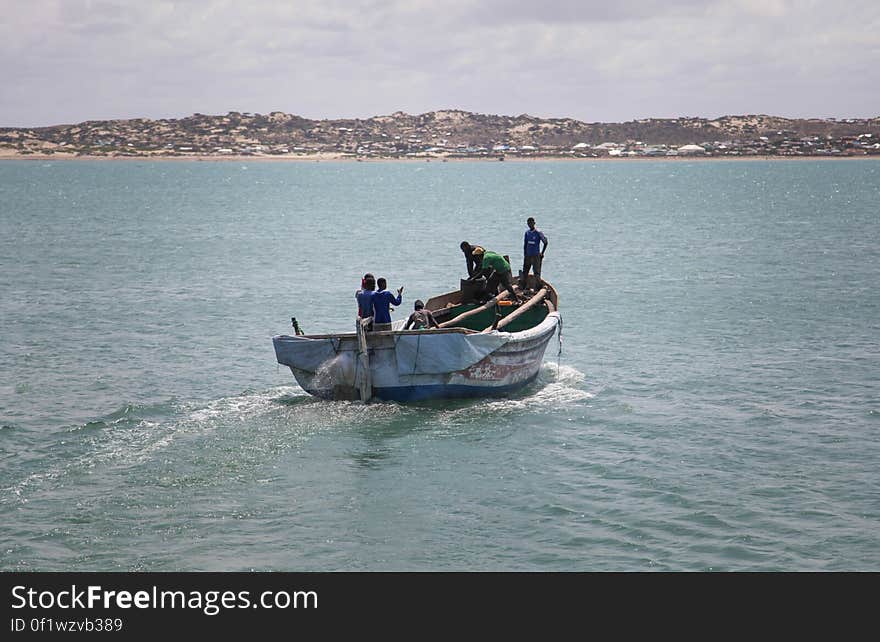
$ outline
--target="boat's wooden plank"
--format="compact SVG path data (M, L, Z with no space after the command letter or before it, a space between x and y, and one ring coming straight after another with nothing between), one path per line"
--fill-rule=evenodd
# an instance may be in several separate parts
M368 332L366 336L409 335L431 333L473 333L477 331L466 328L457 328L436 328L413 330L392 330L377 332ZM344 339L356 339L358 333L344 332L343 333L325 334L317 334L301 335L294 338L299 339L331 339L335 338Z
M369 354L366 337L366 327L372 321L372 317L364 319L359 319L356 324L356 330L359 350L358 357L360 369L358 375L358 384L361 401L366 402L372 397L372 388L371 373L369 359Z
M440 310L448 306L448 304L457 304L461 303L462 294L460 290L456 290L432 297L425 302L425 307L433 312Z

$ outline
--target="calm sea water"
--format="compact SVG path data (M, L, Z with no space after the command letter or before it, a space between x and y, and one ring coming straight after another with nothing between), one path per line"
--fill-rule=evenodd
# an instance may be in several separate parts
M0 170L0 567L6 571L248 570L807 571L880 570L880 218L880 161L453 163L66 162L4 161ZM368 270L405 289L401 317L417 298L456 288L465 266L458 245L464 239L521 259L522 234L530 214L550 239L543 272L561 294L562 343L551 342L538 382L509 399L416 404L324 402L308 397L274 358L271 335L290 332L291 315L310 333L351 328L360 274Z

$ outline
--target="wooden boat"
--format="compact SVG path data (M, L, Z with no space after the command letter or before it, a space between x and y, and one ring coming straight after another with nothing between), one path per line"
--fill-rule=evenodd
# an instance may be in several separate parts
M557 294L552 285L529 274L526 290L517 293L525 299L521 304L510 302L506 291L483 302L466 281L462 281L460 289L431 298L426 303L441 327L433 329L403 330L405 319L396 321L390 331L366 332L365 320L357 319L354 332L316 335L279 335L272 337L277 361L289 367L300 386L310 394L326 399L359 400L381 399L403 402L433 399L501 396L523 388L537 377L547 345L561 325Z

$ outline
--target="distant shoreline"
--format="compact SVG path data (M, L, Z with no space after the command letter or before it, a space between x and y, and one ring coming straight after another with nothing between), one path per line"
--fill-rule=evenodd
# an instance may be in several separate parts
M500 156L511 162L541 161L692 160L704 155L710 158L768 160L880 154L880 117L869 119L792 119L763 115L724 116L712 119L692 117L638 119L621 123L590 123L569 119L490 115L454 110L442 110L414 116L401 112L364 119L315 120L277 111L264 114L231 111L224 115L193 114L184 118L101 120L34 128L0 128L0 158L28 156L42 161L60 154L91 160L111 159L280 162L407 162L498 161Z
M276 163L343 162L383 163L394 162L416 163L433 162L490 162L494 163L503 162L523 163L534 162L614 162L618 163L659 161L663 162L766 161L809 161L880 160L880 155L837 155L792 156L772 155L716 156L700 155L617 157L607 156L591 157L537 156L505 156L501 158L497 155L486 156L454 157L433 156L427 157L357 157L330 153L324 154L271 156L267 155L185 155L117 156L57 154L5 154L0 151L0 160L49 161L82 161L163 162L172 161L195 162L272 162Z

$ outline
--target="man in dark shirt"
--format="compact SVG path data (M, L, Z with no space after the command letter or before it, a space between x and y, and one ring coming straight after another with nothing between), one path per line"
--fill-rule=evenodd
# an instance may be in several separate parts
M467 269L469 278L480 272L482 263L482 254L473 252L476 248L484 249L479 246L471 245L466 241L462 241L460 247L465 256Z
M416 330L423 329L428 329L434 327L440 327L430 310L424 309L424 303L420 300L416 300L414 304L414 311L408 319L404 327L405 331L411 328Z

